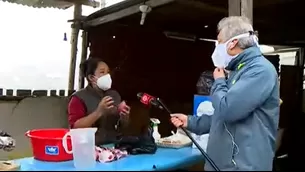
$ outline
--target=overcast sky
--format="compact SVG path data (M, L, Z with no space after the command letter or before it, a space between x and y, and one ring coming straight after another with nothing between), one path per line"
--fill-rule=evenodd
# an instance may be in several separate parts
M73 18L73 8L62 10L50 8L41 8L43 9L29 7L0 1L0 16L1 21L0 34L0 59L1 63L0 72L0 88L8 88L45 89L63 89L67 88L69 63L70 57L70 24L66 21ZM88 15L97 10L93 8L83 6L83 15ZM106 6L108 6L123 0L106 0ZM64 41L64 33L67 33L68 41ZM81 48L80 43L79 45L79 51Z

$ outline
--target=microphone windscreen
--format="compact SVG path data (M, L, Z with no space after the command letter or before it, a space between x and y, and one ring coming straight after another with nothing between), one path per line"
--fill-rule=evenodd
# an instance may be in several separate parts
M137 93L137 96L140 100L142 98L143 94L144 93L139 92L141 93Z

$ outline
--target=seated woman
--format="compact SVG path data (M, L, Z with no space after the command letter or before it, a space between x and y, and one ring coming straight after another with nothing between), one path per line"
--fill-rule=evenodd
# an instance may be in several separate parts
M70 128L79 128L94 127L98 128L98 129L95 135L96 145L100 145L105 144L114 143L122 128L126 126L130 110L130 107L126 105L124 101L122 103L119 93L111 88L112 82L111 77L109 73L109 68L107 64L101 60L97 58L90 58L84 62L80 65L80 69L86 78L88 82L88 86L87 87L76 92L71 96L68 106L68 117Z

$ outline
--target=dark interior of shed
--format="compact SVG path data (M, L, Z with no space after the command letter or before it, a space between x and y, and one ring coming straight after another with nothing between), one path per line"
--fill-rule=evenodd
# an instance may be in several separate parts
M113 83L114 88L118 90L123 98L129 101L132 106L132 128L130 132L137 133L149 123L146 122L149 116L159 118L161 122L160 129L161 136L168 136L173 128L169 123L169 116L165 113L155 109L148 110L135 101L137 92L146 92L161 97L172 109L175 112L192 113L192 107L193 95L196 94L196 83L199 77L200 73L206 70L213 70L213 65L210 57L214 47L214 43L196 40L190 41L166 38L164 31L177 32L181 34L194 35L197 37L215 39L217 34L216 31L217 22L222 18L227 16L228 6L227 0L216 1L214 0L177 0L172 3L155 8L147 16L144 26L140 26L141 13L137 13L99 26L87 28L89 33L90 52L90 56L104 59L109 64L112 69ZM274 1L254 0L254 27L259 33L260 44L279 45L287 45L304 47L305 40L304 27L301 22L305 15L302 11L305 4L305 1L299 0L282 0ZM103 11L91 15L98 18L98 13L103 14ZM298 113L297 109L292 113ZM289 109L288 105L284 107ZM293 131L300 130L300 128Z
M134 99L137 92L145 91L163 98L169 101L189 102L192 101L192 96L196 91L196 82L201 72L214 69L210 58L214 44L210 42L197 41L187 41L167 38L164 33L165 31L175 32L206 38L215 39L217 35L216 30L217 22L222 18L228 15L228 9L227 0L217 1L179 0L153 9L147 16L144 26L140 26L141 13L137 13L96 27L89 28L90 56L97 57L104 59L112 68L114 80L114 87L120 91L123 97L127 99ZM300 42L305 39L303 34L298 34L298 39L294 39L299 30L303 30L305 26L297 25L298 20L291 20L291 15L298 19L304 16L299 8L304 1L289 0L273 1L268 1L256 0L254 3L254 28L259 31L260 43L265 44L282 45L294 42Z
M196 93L196 82L201 72L214 69L210 58L214 44L210 42L197 41L187 41L167 38L164 33L167 31L183 34L193 35L197 37L215 39L217 35L216 30L217 22L222 18L228 15L228 10L227 0L218 1L178 0L178 1L155 8L147 15L144 26L140 26L141 13L137 13L118 20L94 27L89 29L89 37L91 56L104 59L113 68L114 87L121 91L122 96L128 99L134 99L137 92L144 91L157 95L169 101L191 101L193 93ZM305 1L288 0L274 1L268 1L256 0L254 3L254 29L259 31L260 44L282 45L302 42L305 38L304 34L298 34L305 29L304 26L298 24L298 19L305 17L300 8Z

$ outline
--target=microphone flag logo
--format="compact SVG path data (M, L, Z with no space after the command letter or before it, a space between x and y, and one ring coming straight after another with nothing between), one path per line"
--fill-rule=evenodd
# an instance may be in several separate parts
M144 104L147 105L149 105L150 102L153 97L145 93L144 93L140 101Z

